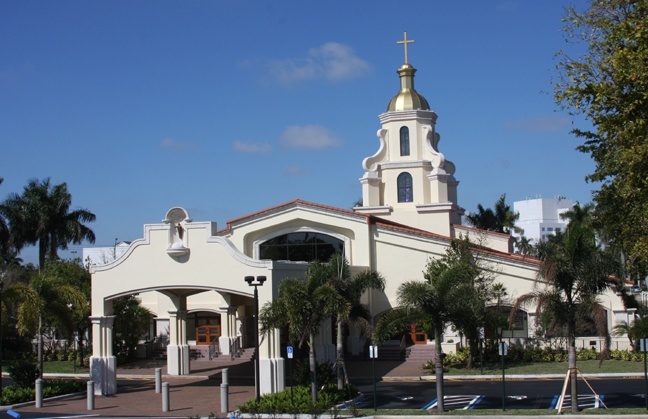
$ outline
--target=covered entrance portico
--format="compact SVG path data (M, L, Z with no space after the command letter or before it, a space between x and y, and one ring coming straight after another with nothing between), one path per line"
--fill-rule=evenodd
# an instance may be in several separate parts
M192 223L183 209L175 208L168 212L163 224L145 225L144 238L132 243L127 252L117 260L107 265L91 267L92 279L92 316L93 353L91 359L91 378L95 383L95 394L105 395L116 394L116 358L113 353L113 300L120 297L137 294L143 306L155 306L158 319L168 319L167 354L167 372L171 375L185 375L190 373L190 355L188 335L196 333L196 344L202 336L201 326L204 330L206 342L217 338L221 353L227 354L250 341L259 334L257 330L250 330L248 318L254 306L253 290L244 280L245 275L266 276L266 285L258 288L260 305L271 300L278 280L285 276L273 267L273 261L261 261L250 258L240 252L225 238L214 236L215 227L214 223ZM260 362L260 391L266 394L284 389L283 362L279 354L279 341L277 333L265 337L261 342L257 358ZM211 320L202 325L191 315L195 312L212 314ZM188 318L194 330L188 331Z

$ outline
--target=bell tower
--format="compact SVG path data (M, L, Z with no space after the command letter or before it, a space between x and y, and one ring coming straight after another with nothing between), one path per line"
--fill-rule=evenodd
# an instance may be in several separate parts
M441 137L436 131L437 114L431 110L427 100L414 89L414 76L417 70L409 64L408 53L408 44L415 42L408 39L405 31L403 40L396 43L403 44L405 53L405 63L397 70L400 80L400 90L389 102L386 112L378 116L382 126L378 131L379 149L374 155L364 159L362 165L365 173L360 180L362 186L363 206L354 208L356 212L371 214L406 225L439 234L451 236L451 224L460 224L463 211L457 204L457 187L459 182L454 178L455 166L437 149Z

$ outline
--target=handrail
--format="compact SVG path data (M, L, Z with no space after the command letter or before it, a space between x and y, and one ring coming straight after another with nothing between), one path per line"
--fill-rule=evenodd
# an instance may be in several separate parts
M234 339L230 338L230 356L232 361L236 358L240 357L242 352L241 343L240 344L241 336L238 336L234 338Z
M217 337L214 337L210 343L209 348L209 353L208 357L210 361L215 357L217 357L219 352L219 348L218 339Z

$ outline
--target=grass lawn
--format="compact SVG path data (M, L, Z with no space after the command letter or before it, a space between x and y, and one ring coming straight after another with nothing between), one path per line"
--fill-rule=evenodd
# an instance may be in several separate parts
M613 360L607 360L600 364L598 360L577 361L577 367L580 372L585 374L592 373L644 373L644 368L643 362ZM505 363L505 370L506 374L566 374L568 367L567 362L537 362L535 363L518 363L507 365ZM479 367L472 369L448 367L447 372L448 375L481 375L481 370ZM484 367L483 372L486 375L501 375L502 371L501 364L491 364Z
M43 363L44 373L68 373L72 374L79 373L88 373L89 371L88 367L80 367L72 361L48 361ZM2 369L3 372L7 373L11 362L10 360L3 360Z
M88 373L89 371L88 367L81 367L77 364L72 361L48 361L43 364L44 373Z

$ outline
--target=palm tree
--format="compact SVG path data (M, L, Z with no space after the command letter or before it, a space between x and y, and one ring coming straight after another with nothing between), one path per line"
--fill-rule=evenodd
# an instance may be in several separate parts
M309 363L312 401L317 402L317 388L315 338L319 331L322 322L334 315L345 317L349 314L349 304L326 280L326 276L321 274L321 265L317 262L312 262L307 269L305 279L289 278L282 281L278 290L278 298L272 302L265 305L260 312L261 333L266 335L279 328L288 326L289 336L289 341L301 348L305 342L309 348Z
M424 272L424 281L406 281L397 289L397 297L399 306L388 312L381 318L376 327L373 336L374 343L379 343L405 330L413 323L422 324L429 324L433 330L435 345L435 378L438 403L436 408L440 412L444 411L443 355L441 345L442 335L447 324L465 315L466 311L472 309L471 304L475 291L474 281L475 277L474 266L464 263L461 257L457 257L457 241L454 241L443 258L429 261Z
M22 195L11 193L0 208L0 212L5 216L9 223L13 246L19 251L26 245L39 245L39 266L41 270L45 265L46 257L53 261L58 258L58 249L66 249L69 243L79 244L86 240L93 244L95 240L95 233L83 223L95 221L96 215L85 209L78 209L70 211L72 196L68 191L66 183L52 186L49 177L41 181L32 178L25 187Z
M534 251L534 247L532 243L534 239L528 239L527 237L523 236L516 241L516 246L519 251L523 256L527 256L532 255L533 251Z
M636 343L641 339L648 337L648 316L642 316L644 317L637 318L630 324L625 321L620 322L614 326L612 333L615 336L621 336L626 335L628 338L633 352L637 351Z
M46 275L51 278L58 278L66 284L73 287L80 292L83 297L79 304L66 303L72 320L61 326L68 327L73 326L68 331L72 338L76 335L81 363L83 366L84 358L84 337L90 325L89 318L91 314L91 307L90 303L91 295L91 276L88 270L83 267L78 258L73 260L61 260L54 262L48 262Z
M122 360L127 361L134 359L136 356L137 345L143 335L147 333L150 328L151 320L154 316L150 310L140 304L139 299L134 295L119 298L113 301L113 311L115 318L113 329L114 336L113 345L114 354L119 357L118 362Z
M566 220L570 223L574 222L578 224L583 225L591 226L593 219L593 213L594 208L593 204L589 203L582 206L577 202L571 209L566 211L560 215L560 219Z
M479 229L492 231L496 231L497 227L497 220L494 213L492 209L488 208L484 208L481 204L478 204L477 211L476 213L469 213L466 217L469 223L473 226Z
M495 204L495 209L485 208L480 204L478 204L478 212L467 215L468 222L475 227L480 229L510 234L513 231L520 233L522 230L515 226L515 221L519 218L519 214L513 212L510 206L505 202L506 194L502 194Z
M367 307L360 302L363 293L371 289L384 290L385 280L379 273L369 270L364 271L352 276L350 272L349 264L345 257L340 254L334 254L327 264L314 264L325 278L329 282L348 304L348 314L342 313L336 314L336 357L337 381L338 389L343 389L344 382L348 382L348 377L345 365L343 338L343 328L345 324L352 323L359 327L365 336L371 336L371 315ZM347 304L342 308L346 310Z
M61 276L56 272L55 264L51 264L32 277L28 285L17 283L12 284L15 288L14 293L23 296L18 305L18 315L17 322L18 332L23 335L37 335L38 341L38 355L39 375L42 379L43 369L43 331L44 323L48 320L54 321L68 330L72 330L72 319L70 309L70 305L79 307L87 303L84 295L74 286L68 283L67 278Z
M549 313L551 320L547 330L551 333L564 325L567 329L569 370L571 381L572 412L578 412L577 390L576 349L575 341L577 321L584 318L591 319L600 337L605 337L606 344L602 356L608 352L609 336L607 328L605 307L597 301L597 296L609 286L609 275L613 270L613 266L596 244L595 234L585 216L571 221L563 234L550 241L541 242L538 248L541 263L538 274L540 280L546 287L521 296L517 299L511 314L510 323L520 307L531 302L537 302L537 314L540 319L543 313ZM577 205L579 211L583 209Z

